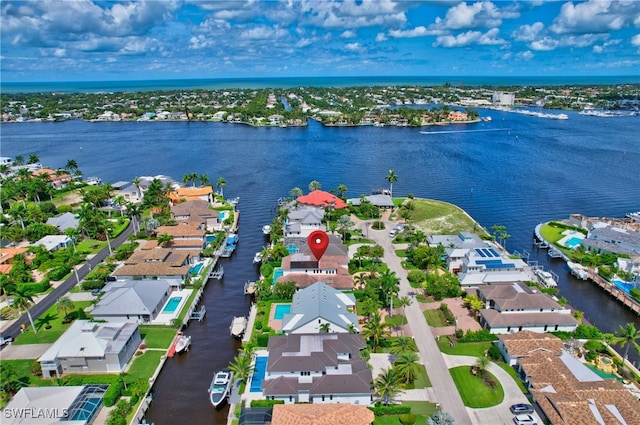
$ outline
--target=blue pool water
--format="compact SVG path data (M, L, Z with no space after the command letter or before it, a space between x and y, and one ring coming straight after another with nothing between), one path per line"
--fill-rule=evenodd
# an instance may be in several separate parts
M289 304L279 304L275 306L274 319L277 320L282 320L284 315L289 314L291 310L291 305Z
M250 392L261 392L261 383L264 378L266 371L266 365L269 357L260 356L262 357L256 357L255 366L250 388Z
M581 244L582 240L581 238L573 237L572 237L563 243L563 244L572 249Z
M273 280L272 284L275 284L276 283L278 278L282 276L283 276L284 272L282 268L278 267L274 269L273 276Z
M625 283L624 281L618 280L613 280L612 282L614 285L628 294L630 293L630 291L634 286L633 284L629 283Z
M203 263L199 263L194 266L190 268L190 273L194 275L198 274L201 269L203 265Z
M174 313L180 303L182 298L181 296L171 297L162 311L162 313Z
M206 235L205 240L207 245L215 241L216 237L216 235Z

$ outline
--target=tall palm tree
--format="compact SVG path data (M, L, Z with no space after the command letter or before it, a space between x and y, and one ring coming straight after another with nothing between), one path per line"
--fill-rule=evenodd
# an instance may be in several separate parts
M69 297L65 296L63 296L58 299L56 303L56 308L59 313L63 313L63 316L66 317L69 311L72 311L75 307L74 303L73 303Z
M207 186L210 184L210 180L207 174L201 174L198 178L199 181L201 186Z
M157 237L157 240L159 244L163 247L167 247L172 240L173 240L173 236L166 233L163 233Z
M476 364L477 369L480 371L480 375L483 376L486 374L487 369L491 363L490 358L485 355L483 355L477 359Z
M420 372L419 356L415 352L411 351L404 351L399 354L394 362L393 368L397 371L399 378L404 379L405 383L408 384L412 382L419 376Z
M379 397L383 404L387 405L391 403L400 391L401 386L400 379L397 372L393 368L389 368L382 371L382 372L374 381L374 395Z
M75 173L76 170L78 170L78 165L76 161L72 159L71 159L67 161L66 164L64 168L72 174Z
M363 335L366 340L371 340L372 344L372 349L375 350L379 345L381 340L385 338L388 334L387 325L383 322L379 311L375 310L372 314L368 321L366 321L363 327Z
M137 236L137 235L139 231L139 227L138 218L140 214L140 208L138 204L134 204L130 202L129 201L126 205L126 211L132 222L134 234Z
M321 323L320 328L319 326L320 333L329 333L331 325L329 322L323 322L325 323Z
M289 192L292 197L293 198L297 198L303 195L303 193L302 189L298 187L294 187Z
M23 310L26 312L35 334L37 331L33 321L33 319L29 310L34 303L32 296L29 292L27 287L22 286L18 286L13 293L13 306L19 310Z
M33 153L29 155L27 163L30 164L35 164L39 162L40 160L38 155L34 153Z
M319 181L315 180L314 180L310 182L308 187L310 192L311 191L316 190L320 190L322 187L321 183Z
M132 182L136 188L137 190L137 197L139 200L142 199L141 187L140 185L141 181L139 177L136 176L133 180Z
M224 197L223 193L223 189L226 185L226 181L223 177L219 177L216 183L217 188L218 187L220 194L221 197Z
M341 184L337 186L337 190L340 197L344 196L344 195L348 190L347 186L345 184Z
M636 351L640 353L640 346L637 342L640 337L640 330L636 329L634 324L630 322L624 326L620 325L619 331L614 335L613 342L620 345L622 347L626 347L624 357L625 363L628 359L628 352L630 347L633 346Z
M398 180L398 176L395 173L393 169L390 169L386 177L385 178L390 184L390 196L393 197L393 183L394 183Z
M415 342L412 338L408 337L399 337L394 339L391 345L390 349L391 353L395 354L399 354L406 351L414 352L418 350Z
M393 272L388 269L380 276L380 287L385 295L389 305L389 314L392 315L393 303L393 298L398 294L399 290L400 281L394 272Z
M0 272L0 294L4 294L5 298L5 303L9 304L8 303L8 297L9 293L15 292L16 285L9 275Z

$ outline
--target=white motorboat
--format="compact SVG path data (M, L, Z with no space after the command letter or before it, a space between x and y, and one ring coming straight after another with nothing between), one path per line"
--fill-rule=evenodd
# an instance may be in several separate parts
M544 271L543 269L536 269L535 272L541 284L549 288L553 287L557 287L557 275L555 275L555 277L553 272Z
M191 343L191 336L182 335L181 334L176 342L175 349L175 353L180 353L184 351L188 351L189 348Z
M577 263L569 261L567 261L567 264L572 274L579 279L583 280L587 280L589 276L589 271L583 266Z
M209 390L210 400L213 406L217 408L225 401L229 394L232 383L233 373L229 371L224 370L216 373L210 385Z
M262 233L265 235L269 235L271 230L271 225L267 225L269 224L262 226Z
M230 334L236 338L240 338L243 336L247 326L247 318L243 316L237 316L239 317L234 317L230 326Z
M261 252L257 252L254 256L253 262L254 264L258 264L262 262L262 256Z

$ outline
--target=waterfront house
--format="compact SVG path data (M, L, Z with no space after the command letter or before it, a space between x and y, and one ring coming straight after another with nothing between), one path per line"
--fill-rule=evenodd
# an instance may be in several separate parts
M173 281L161 280L121 280L109 283L102 289L104 293L94 308L91 313L95 320L104 320L110 322L123 322L150 323L158 316L173 290Z
M38 360L41 366L44 378L59 377L66 373L118 373L122 371L135 352L141 342L141 337L136 323L98 323L85 320L76 320Z
M501 334L527 330L535 332L545 332L558 331L573 332L579 323L571 314L571 310L560 305L548 295L540 292L521 283L504 283L481 286L477 290L478 298L485 303L485 308L480 311L480 323L492 333Z
M390 209L394 207L394 205L391 196L388 194L375 194L357 198L351 198L347 200L347 203L354 206L360 206L362 199L370 203L379 208L386 209Z
M62 424L77 425L89 425L93 423L96 416L102 407L102 399L109 385L101 384L91 384L80 386L66 386L22 387L9 402L2 411L2 425L58 425Z
M364 425L369 425L373 423L375 416L373 412L365 406L349 404L330 404L326 403L321 405L313 404L278 404L273 406L272 418L269 424L273 425Z
M197 200L204 201L212 205L214 201L213 194L213 188L210 186L204 186L200 187L180 187L168 193L168 197L173 206L174 205L187 201L193 201Z
M66 172L61 170L56 171L48 168L41 168L32 172L33 177L41 177L45 178L48 183L54 188L59 189L66 187L67 184L72 181L72 177Z
M514 334L501 336L498 345L512 364L516 360L515 367L531 393L533 400L552 424L569 425L636 424L640 423L640 413L637 400L621 383L614 379L604 379L564 349L562 341L555 336L547 335L543 338L537 338L529 333L519 332Z
M285 244L305 243L308 236L315 230L326 230L322 222L324 214L323 208L306 206L290 209L288 213L287 218L284 224L284 232Z
M205 200L190 200L192 201L181 202L175 205L172 205L170 210L172 218L177 221L190 221L202 224L204 229L208 231L217 230L221 230L226 216L224 212L210 209L211 202Z
M281 267L282 275L277 278L277 282L284 282L291 281L295 282L297 288L304 288L311 285L316 282L321 281L334 288L342 290L349 290L353 288L353 278L348 272L349 257L345 246L340 243L338 238L330 234L329 238L330 242L325 252L320 261L316 260L306 242L296 247L299 251L284 257L281 263Z
M467 231L462 231L455 235L431 235L427 236L427 242L430 246L435 247L440 246L444 247L447 257L447 267L450 272L455 274L461 270L463 261L469 251L478 248L488 248L488 244L477 235Z
M180 250L157 247L157 241L150 241L142 247L138 248L123 264L111 274L119 279L166 279L183 281L190 271L190 267L199 260L200 250Z
M632 256L640 255L640 232L629 230L614 226L605 225L601 223L592 228L587 234L587 238L583 240L581 244L585 249L600 252L608 252L616 254L624 254Z
M65 235L47 235L31 245L37 246L42 245L46 250L51 251L55 251L62 248L65 248L72 244L71 238Z
M142 201L145 192L150 183L155 179L157 179L161 182L163 187L170 187L177 190L180 186L175 180L168 176L164 175L158 175L154 176L142 176L138 177L138 185L132 184L123 188L120 193L127 202L138 203Z
M354 313L356 304L354 294L347 294L333 288L323 282L319 281L306 288L298 290L293 297L290 313L283 316L282 326L281 330L286 334L303 333L320 333L320 326L329 323L329 333L348 333L352 327L356 332L359 328L357 315Z
M306 195L300 196L295 200L298 204L318 207L338 209L347 208L348 206L344 201L331 193L316 189Z
M74 214L70 212L66 212L58 216L49 218L46 223L50 225L55 226L59 231L64 233L68 228L77 229L79 225L79 221L78 217Z
M367 347L361 335L342 333L324 334L295 334L284 336L273 336L269 338L268 349L269 354L265 376L262 382L262 389L266 399L277 400L284 400L285 404L294 403L346 403L368 405L372 402L371 386L372 374L365 361L360 356L360 351Z
M206 232L204 228L204 223L200 220L185 220L183 221L179 221L176 225L166 226L159 226L156 230L157 235L167 234L174 238L166 244L166 248L171 248L179 250L202 250L206 245Z

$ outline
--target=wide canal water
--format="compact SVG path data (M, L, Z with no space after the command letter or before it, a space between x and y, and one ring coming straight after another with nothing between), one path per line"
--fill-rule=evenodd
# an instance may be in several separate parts
M312 121L307 128L255 128L231 124L186 122L143 123L133 122L103 123L82 122L7 124L1 126L1 156L38 154L45 166L64 167L68 159L75 159L85 176L97 176L109 183L145 175L168 175L179 181L188 173L207 174L213 183L221 176L226 179L225 196L240 197L240 241L234 257L220 261L226 269L223 282L210 281L205 292L206 320L192 323L186 332L194 337L191 352L168 361L155 384L155 398L146 418L157 425L181 423L202 424L225 424L227 409L216 412L207 401L207 389L214 372L229 363L240 345L228 335L232 316L248 314L250 301L243 296L243 283L258 276L251 258L264 244L261 226L271 221L276 200L297 186L306 189L310 181L319 180L326 191L347 184L349 196L356 197L387 185L385 178L390 168L400 177L393 187L395 196L407 195L442 200L461 206L485 228L504 224L511 235L506 249L531 252L531 258L560 275L559 291L594 324L606 332L615 332L622 323L633 322L640 328L639 319L592 284L574 279L562 261L549 259L545 251L533 247L533 229L538 223L579 213L589 216L620 216L640 209L640 117L600 118L569 113L569 120L555 120L481 109L481 116L490 115L494 120L473 125L430 128L325 128ZM493 130L489 132L457 132L458 130ZM423 134L419 131L440 131L436 134ZM632 359L639 360L632 349Z

